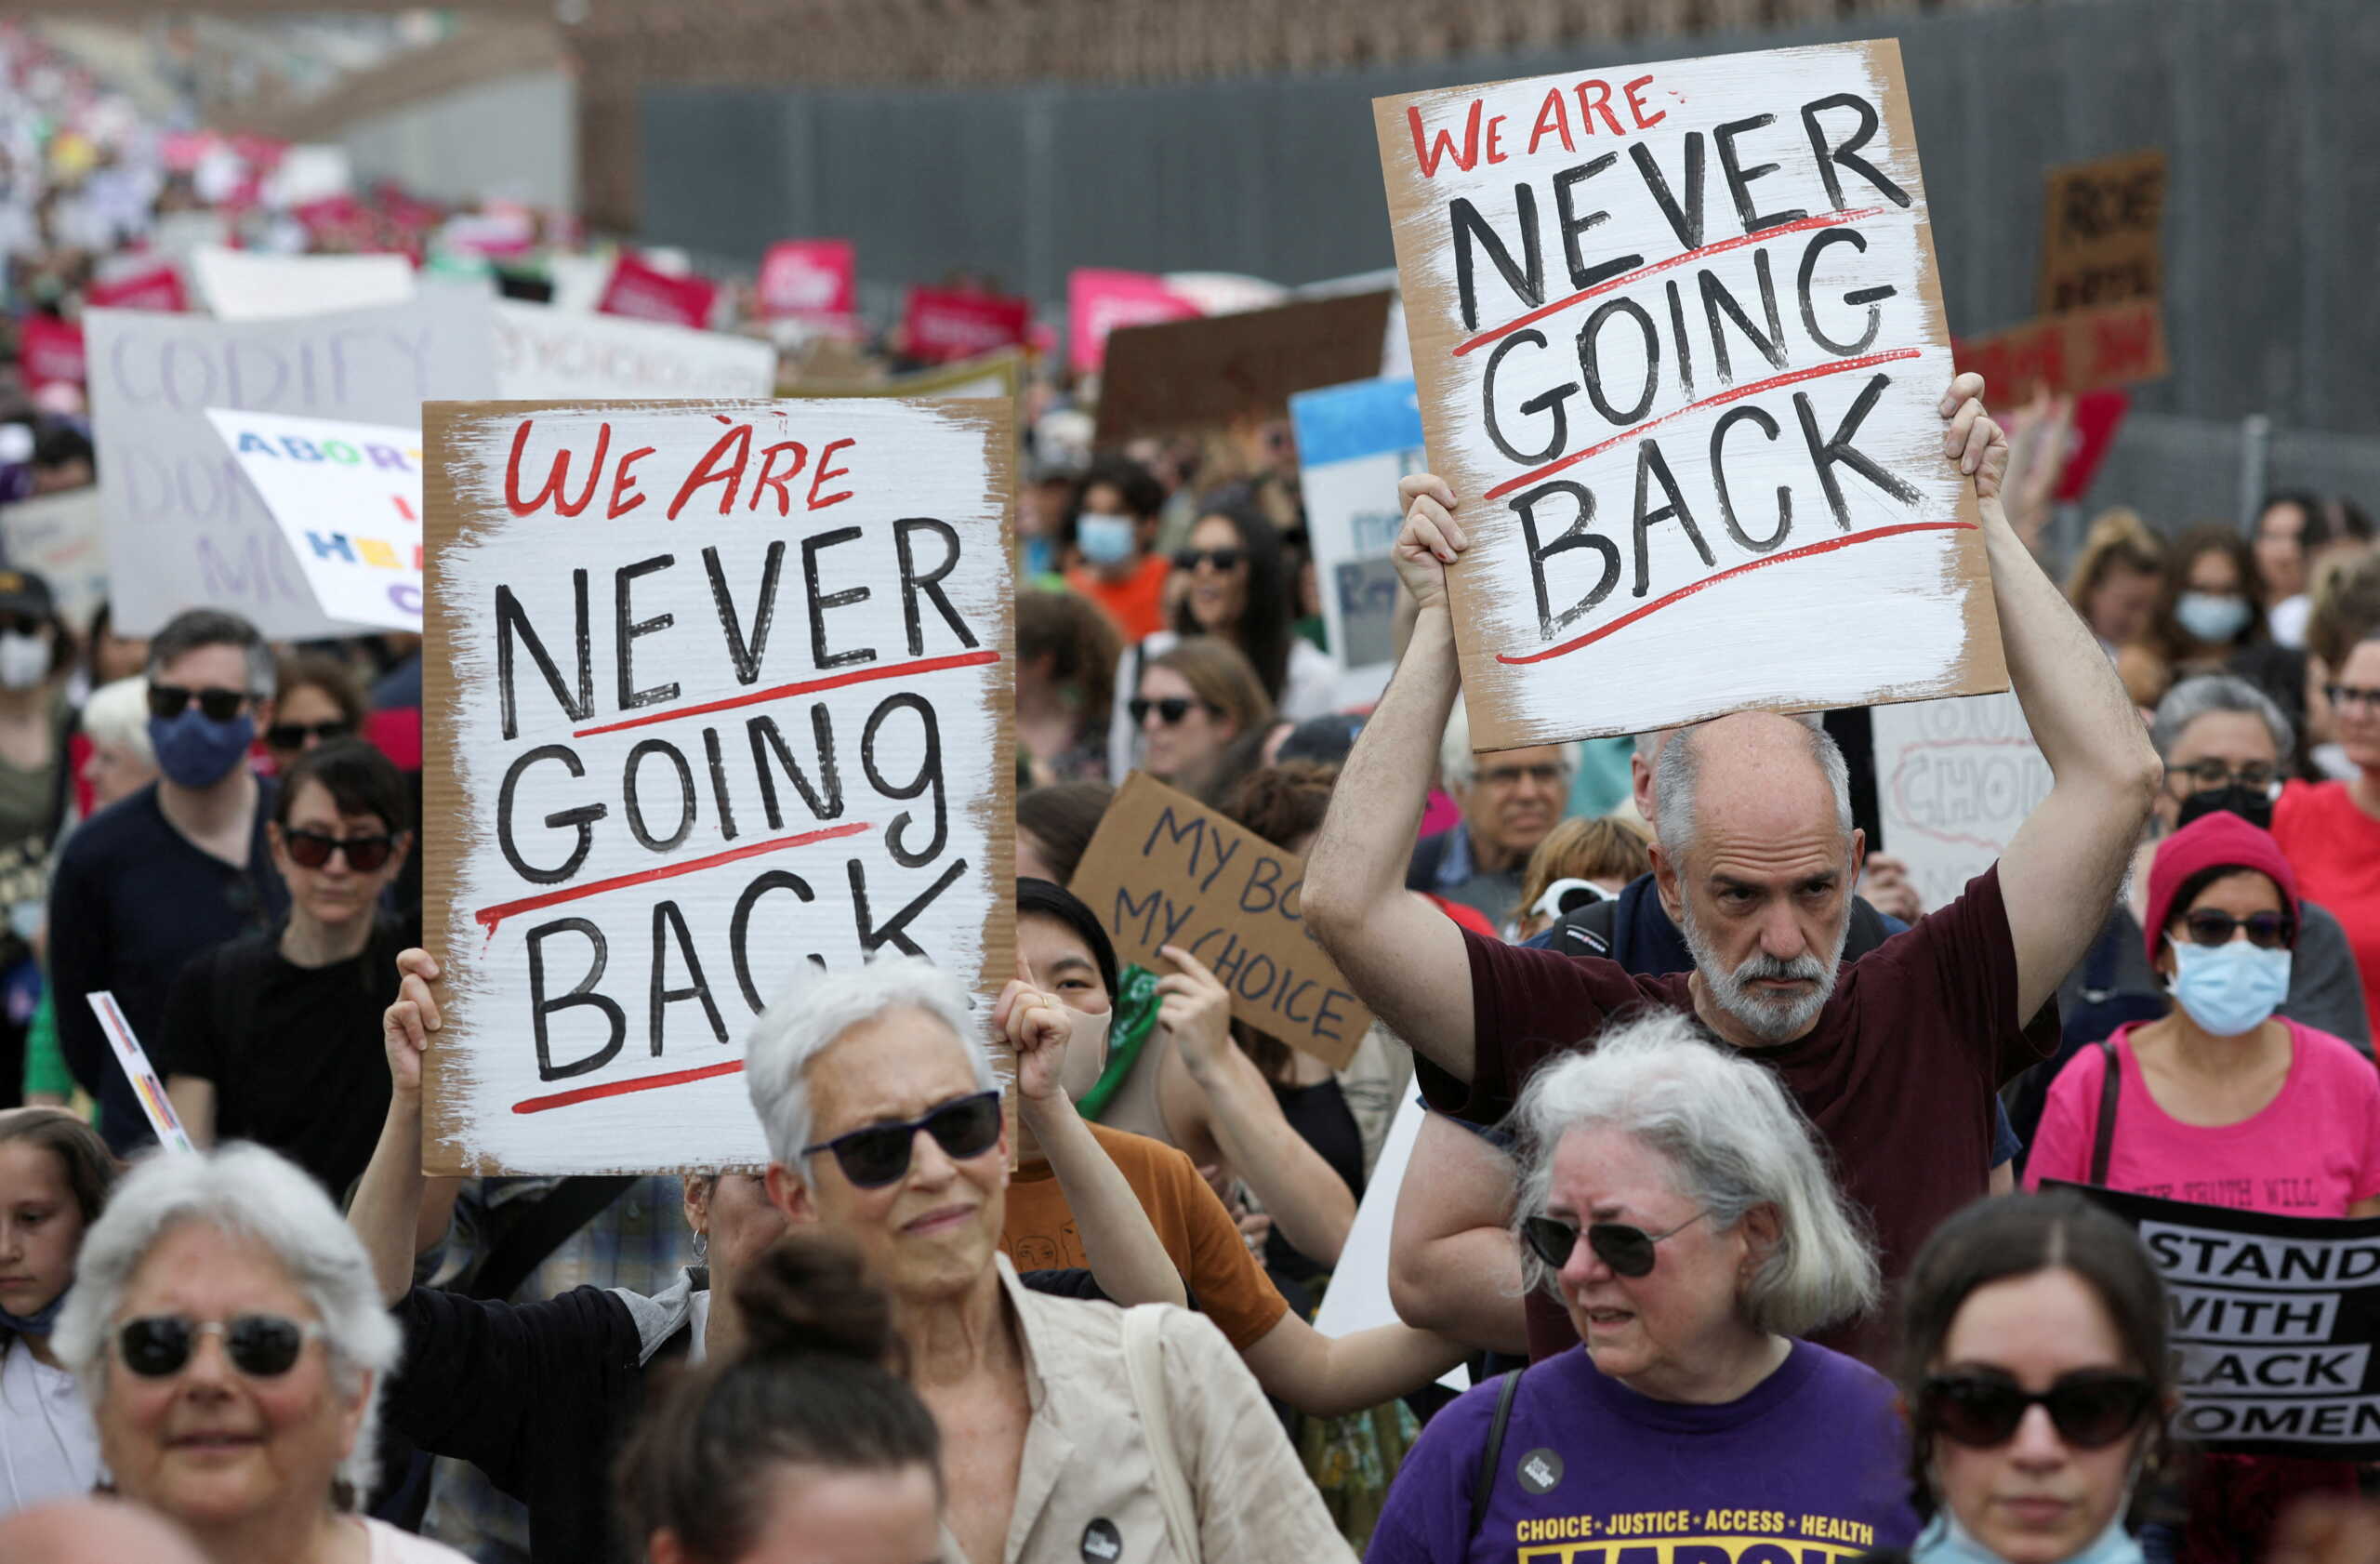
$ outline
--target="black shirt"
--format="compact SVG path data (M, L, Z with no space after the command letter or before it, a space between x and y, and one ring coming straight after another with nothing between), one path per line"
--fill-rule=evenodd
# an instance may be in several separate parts
M86 1001L87 993L111 989L144 1049L156 1046L171 986L189 960L224 942L274 926L286 912L287 893L269 856L266 831L276 794L273 782L259 778L247 864L234 867L196 846L165 819L153 783L88 818L70 833L57 857L50 891L50 976L60 1050L76 1080L101 1105L99 1129L119 1154L135 1150L154 1141L145 1116Z
M390 1101L390 1086L381 1037L382 1013L398 993L394 957L408 943L394 921L383 921L359 956L317 968L299 967L280 954L280 931L245 936L192 959L174 985L152 1059L161 1075L202 1078L216 1087L215 1140L250 1140L280 1152L303 1166L338 1200L369 1162Z

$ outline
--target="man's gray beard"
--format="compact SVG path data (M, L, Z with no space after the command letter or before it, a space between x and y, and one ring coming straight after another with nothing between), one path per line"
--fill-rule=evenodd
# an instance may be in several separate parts
M1788 962L1760 953L1728 973L1696 921L1690 897L1681 895L1680 930L1715 1004L1762 1040L1775 1044L1793 1040L1811 1028L1833 991L1848 934L1848 908L1831 951L1824 963L1809 953ZM1802 998L1788 1000L1765 998L1750 985L1760 978L1813 979L1817 987Z

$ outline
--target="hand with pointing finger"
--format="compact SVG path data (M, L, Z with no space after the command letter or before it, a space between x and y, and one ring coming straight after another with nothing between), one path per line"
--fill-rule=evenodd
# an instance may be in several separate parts
M1160 978L1156 987L1160 1000L1156 1025L1160 1032L1170 1037L1184 1066L1202 1087L1207 1084L1211 1069L1234 1045L1229 1035L1230 994L1220 980L1192 954L1178 946L1162 946L1161 953L1178 971Z
M424 949L407 948L395 961L401 978L399 997L384 1011L384 1049L390 1069L393 1096L402 1101L417 1101L422 1088L422 1056L430 1034L438 1031L443 1024L439 1006L429 986L442 974L438 962Z
M993 1013L993 1025L1015 1052L1018 1089L1022 1102L1038 1104L1064 1094L1063 1068L1072 1024L1070 1015L1058 1000L1040 988L1022 953L1017 958L1017 975L1006 985Z

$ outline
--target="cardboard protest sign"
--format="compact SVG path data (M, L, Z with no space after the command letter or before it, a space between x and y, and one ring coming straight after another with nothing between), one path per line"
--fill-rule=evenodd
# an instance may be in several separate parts
M1876 787L1884 850L1904 860L1925 908L1940 908L1961 894L1968 881L1996 862L2016 829L2048 793L2054 782L2013 694L2002 694L1881 706L1871 712Z
M212 409L207 417L281 529L323 614L332 621L417 632L421 627L421 458L419 431L415 429Z
M50 586L58 611L78 632L87 629L99 605L108 598L108 577L100 516L99 491L94 484L0 505L0 556L16 567L41 575Z
M2166 1281L2183 1407L2169 1425L2175 1436L2208 1452L2360 1462L2380 1459L2380 1365L2373 1362L2374 1343L2380 1343L2380 1218L2347 1220L2268 1214L2213 1202L2254 1200L2263 1204L2289 1203L2291 1179L2273 1178L2259 1191L2180 1185L2170 1200L2047 1181L2043 1187L2071 1187L2133 1224Z
M2076 393L2158 379L2170 373L2161 304L2153 298L2073 311L1981 337L1962 338L1955 344L1958 368L1984 374L1994 404L2010 407L2030 399L2036 390Z
M1373 105L1432 470L1451 484L1471 545L1449 579L1473 742L1488 750L1672 725L1744 708L1801 709L1978 692L2006 683L1972 487L1943 455L1938 402L1953 373L1898 47L1886 41L1782 49L1394 96Z
M240 325L143 311L89 311L94 378L90 389L116 626L121 633L151 634L180 609L202 604L238 612L271 639L304 639L349 632L324 614L280 528L207 419L210 407L410 427L428 397L486 394L493 390L491 324L485 300L442 292L399 307Z
M86 994L86 999L136 1095L160 1144L167 1150L188 1152L196 1149L179 1121L165 1087L112 991L100 990Z
M1115 942L1118 958L1161 973L1175 970L1158 949L1169 943L1185 949L1227 987L1234 1017L1341 1068L1351 1058L1372 1018L1302 922L1302 861L1144 773L1135 772L1118 791L1082 857L1069 888L1094 911Z
M1097 416L1096 444L1104 450L1136 437L1222 430L1239 418L1285 418L1292 393L1380 376L1386 323L1396 295L1391 289L1289 301L1237 313L1118 328L1108 336Z
M768 318L839 318L850 316L855 309L855 258L853 241L839 239L782 241L773 245L762 259L756 289L761 314Z
M1078 375L1101 368L1107 337L1117 328L1195 317L1204 312L1196 301L1170 289L1165 277L1154 274L1094 268L1077 268L1069 274L1069 364Z
M494 302L496 395L506 400L767 396L773 391L776 355L769 342L612 315L566 312L548 306L507 299Z
M672 274L643 263L635 256L624 252L618 257L596 309L598 313L626 317L688 328L700 328L707 322L719 293L718 285L700 276Z
M2052 169L2047 176L2047 210L2038 309L2043 315L2162 297L2162 221L2167 180L2167 158L2162 150L2148 151Z
M1403 523L1396 486L1399 478L1424 469L1423 435L1416 386L1410 378L1370 380L1292 395L1290 402L1309 540L1331 655L1343 670L1337 705L1368 705L1382 693L1395 663L1394 623L1398 582L1389 551Z
M971 357L1025 343L1032 323L1032 305L1029 299L962 290L913 287L907 297L903 326L909 356L932 364Z
M740 1076L749 1021L813 960L844 968L881 949L925 955L960 974L986 1009L1013 970L1011 507L1015 431L1003 402L709 401L641 404L436 404L426 410L425 809L449 825L426 863L425 935L446 970L445 1027L428 1056L427 1157L438 1172L576 1173L760 1165L767 1155Z
M406 257L385 255L276 255L205 245L191 254L188 264L201 298L217 319L229 322L260 321L402 304L415 296L414 268Z

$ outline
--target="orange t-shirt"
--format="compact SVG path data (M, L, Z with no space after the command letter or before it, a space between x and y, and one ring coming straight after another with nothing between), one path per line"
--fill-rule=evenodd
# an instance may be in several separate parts
M1068 586L1101 607L1116 624L1129 644L1135 643L1165 628L1163 610L1164 589L1171 565L1164 556L1153 554L1144 556L1138 569L1121 580L1109 580L1093 568L1080 565L1067 571L1065 577Z
M2333 912L2345 931L2360 971L2368 1014L2376 1037L2380 1037L2380 824L2358 806L2347 783L2336 780L2314 784L2293 780L2286 786L2275 810L2271 832L2297 876L2299 895Z
M1277 1324L1289 1306L1245 1244L1228 1212L1185 1154L1163 1142L1093 1123L1088 1126L1134 1192L1200 1311L1209 1316L1237 1350L1245 1351ZM1008 1189L1002 1248L1019 1270L1088 1267L1088 1259L1054 1173L1045 1164L1038 1172L1017 1172Z

